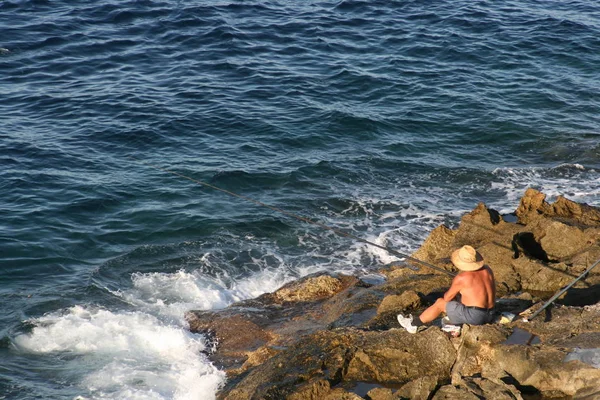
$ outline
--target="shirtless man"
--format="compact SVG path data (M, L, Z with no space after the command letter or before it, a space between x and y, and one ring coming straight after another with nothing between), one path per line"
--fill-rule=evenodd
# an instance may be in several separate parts
M466 323L474 325L479 325L491 322L494 318L495 290L495 282L492 270L485 264L481 255L472 246L466 245L452 253L451 262L461 271L454 278L448 291L414 321L412 314L405 318L401 313L397 317L399 324L411 333L416 333L419 326L435 320L442 312L446 313L450 324L459 325ZM460 294L460 301L454 299Z

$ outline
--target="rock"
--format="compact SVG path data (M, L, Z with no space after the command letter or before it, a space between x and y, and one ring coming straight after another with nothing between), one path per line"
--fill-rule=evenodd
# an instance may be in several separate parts
M366 322L374 316L383 294L361 288L355 290L354 286L360 282L357 278L342 275L336 276L324 273L311 275L291 283L272 293L234 304L225 310L211 311L191 311L185 315L191 331L205 334L217 343L216 350L211 356L216 365L226 370L230 376L238 374L277 353L277 349L295 342L298 337L324 328L345 316L352 320L357 320L359 311L369 307L370 313L362 319ZM324 302L339 294L341 298L332 300L332 305L341 300L340 312L324 313ZM354 291L362 294L361 299L353 299L347 294ZM371 302L365 300L368 296L372 297Z
M256 312L238 313L229 311L229 312L190 312L185 315L191 331L202 333L213 339L217 344L217 348L222 350L213 354L212 358L219 367L232 370L240 367L248 358L248 354L260 348L276 336L265 328L268 323L268 319L265 314Z
M518 207L515 212L519 223L524 225L536 219L541 215L549 215L553 214L551 206L545 201L546 195L534 189L528 188L521 199Z
M488 208L483 204L479 204L472 212L463 216L458 229L453 231L443 226L436 228L413 255L429 262L440 262L449 258L453 250L465 244L473 245L483 256L486 262L494 272L497 280L497 291L500 296L522 290L530 290L554 292L571 281L600 257L600 208L575 203L560 196L553 206L545 202L545 195L533 189L527 189L515 214L519 217L519 223L510 223L503 220L496 211ZM600 285L600 269L592 271L586 279L588 283Z
M322 400L364 400L363 398L353 393L350 393L340 388L337 388L333 390Z
M427 295L437 292L443 294L448 288L452 281L451 277L447 275L417 274L419 275L406 275L402 277L388 280L388 281L374 288L386 294L401 294L408 291L412 291L418 294L423 298Z
M434 376L423 376L412 381L404 385L399 389L398 389L394 395L394 399L403 399L426 400L430 398L432 393L434 393L439 385L440 379Z
M352 326L361 327L366 327L371 319L377 315L377 308L384 296L384 293L374 287L368 288L353 287L348 289L324 303L322 308L324 313L323 320L329 328L335 328Z
M489 241L491 235L491 240L496 240L506 227L514 225L505 223L497 211L488 208L481 202L473 211L462 217L458 231L456 232L450 253L455 249L467 244L476 248Z
M561 218L574 219L583 224L590 226L596 226L600 225L600 208L574 202L563 197L564 196L559 196L556 201L552 206L552 208L554 215Z
M220 398L231 399L272 398L276 395L283 399L299 391L304 395L320 390L324 390L322 386L314 385L297 387L299 382L309 382L314 379L327 379L332 385L344 381L394 383L401 383L427 375L432 375L439 379L448 379L452 365L455 359L455 350L449 339L437 328L430 328L418 335L412 335L400 329L394 329L382 332L372 332L349 329L340 329L332 331L323 331L304 337L294 345L272 357L262 364L253 368L243 376L228 382Z
M287 396L286 400L320 400L328 396L331 392L331 388L328 380L322 379L317 379L308 382L302 385L293 393Z
M483 244L478 250L482 255L487 265L491 268L494 273L497 284L497 296L501 296L516 292L522 289L520 276L512 265L514 253L510 247L506 246L500 246L496 243L492 242Z
M445 385L440 388L435 394L432 398L432 400L480 400L480 397L472 393L465 388L457 387L450 385Z
M366 400L393 400L397 398L393 393L391 389L387 388L374 388L369 391L366 396Z
M454 248L452 246L456 232L442 225L433 230L426 239L420 248L416 252L411 255L412 257L449 270L452 270L452 266L449 259L449 255ZM419 270L429 273L436 273L436 271L420 264L412 262L411 264L419 268Z
M520 223L525 225L542 217L570 219L584 225L591 226L596 226L600 225L600 208L574 202L563 197L559 196L554 204L550 205L545 201L546 195L534 189L528 189L521 200L519 206L516 211L516 214Z
M452 384L456 385L461 382L463 376L471 376L482 373L482 366L486 360L492 359L491 353L494 346L505 341L509 334L508 329L500 325L489 325L473 326L465 324L462 329L456 360L451 373Z
M579 252L589 246L587 236L582 229L576 226L571 226L561 222L556 221L552 221L545 224L543 231L543 235L539 240L541 247L546 254L548 260L558 261L569 258L574 254Z
M289 302L314 301L329 298L357 282L357 278L343 275L336 277L326 274L314 274L292 282L287 284L272 294L277 302Z
M562 263L550 264L533 259L521 257L512 262L512 266L520 278L522 289L527 290L543 292L553 292L563 287L572 281L577 275L570 273L567 265Z
M517 387L533 387L539 392L554 396L574 396L583 391L600 387L600 370L579 361L563 362L567 354L564 349L556 348L550 346L538 347L519 345L496 346L493 351L493 363L483 370L483 376L492 376L500 378L510 377Z
M420 298L416 292L412 290L408 290L399 295L389 295L384 298L377 309L377 313L378 315L389 312L396 313L402 312L402 311L419 307L421 304Z
M362 334L356 350L349 360L343 379L353 381L388 383L399 383L415 379L425 375L432 375L441 379L449 377L450 369L455 360L456 352L448 337L439 328L431 327L417 335L410 334L402 329L394 329L383 332L366 332Z
M528 322L517 319L511 326L521 329L539 337L543 343L554 346L561 347L600 348L600 307L595 306L587 307L577 307L555 306L549 308L548 316L548 320L545 319L543 314Z
M298 396L307 396L314 391L325 391L323 384L314 383L320 380L327 380L331 386L341 381L344 369L352 354L356 337L356 332L351 330L340 331L323 331L302 337L294 344L257 366L227 382L224 389L220 392L218 398L230 400L251 399L284 399L298 391ZM307 388L305 382L311 382Z
M480 378L472 378L470 377L463 380L460 386L480 398L484 398L487 400L523 400L523 398L518 390L515 386L507 384L500 380L493 381L488 379Z

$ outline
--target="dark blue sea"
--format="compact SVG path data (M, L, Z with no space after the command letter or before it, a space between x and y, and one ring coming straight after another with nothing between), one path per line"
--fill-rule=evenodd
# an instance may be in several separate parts
M2 0L0 12L0 399L212 399L226 376L207 359L208 342L187 331L183 315L189 309L215 309L274 290L290 280L318 271L337 271L369 275L396 258L385 251L198 183L204 182L408 254L416 250L432 229L442 223L455 228L461 216L481 202L503 213L511 213L528 186L544 191L551 202L559 195L600 207L600 3L585 0L545 1L272 0L268 1L84 0Z

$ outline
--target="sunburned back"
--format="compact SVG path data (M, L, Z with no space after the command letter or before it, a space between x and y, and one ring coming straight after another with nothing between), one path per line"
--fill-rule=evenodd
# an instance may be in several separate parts
M474 306L488 309L493 307L495 303L495 283L493 273L488 266L486 266L476 271L462 272L459 274L463 276L464 281L460 291L462 304L466 306Z

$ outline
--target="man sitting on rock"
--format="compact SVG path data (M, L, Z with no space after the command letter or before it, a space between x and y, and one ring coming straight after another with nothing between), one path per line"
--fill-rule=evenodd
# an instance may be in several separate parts
M472 246L466 245L452 253L451 261L460 272L454 278L448 291L431 306L424 311L415 321L412 315L405 317L400 313L397 317L400 325L411 333L416 333L419 327L436 319L441 313L445 312L449 323L455 325L467 324L480 325L492 322L494 315L493 309L495 302L495 282L493 272L484 262L483 257ZM459 302L455 299L459 295Z

